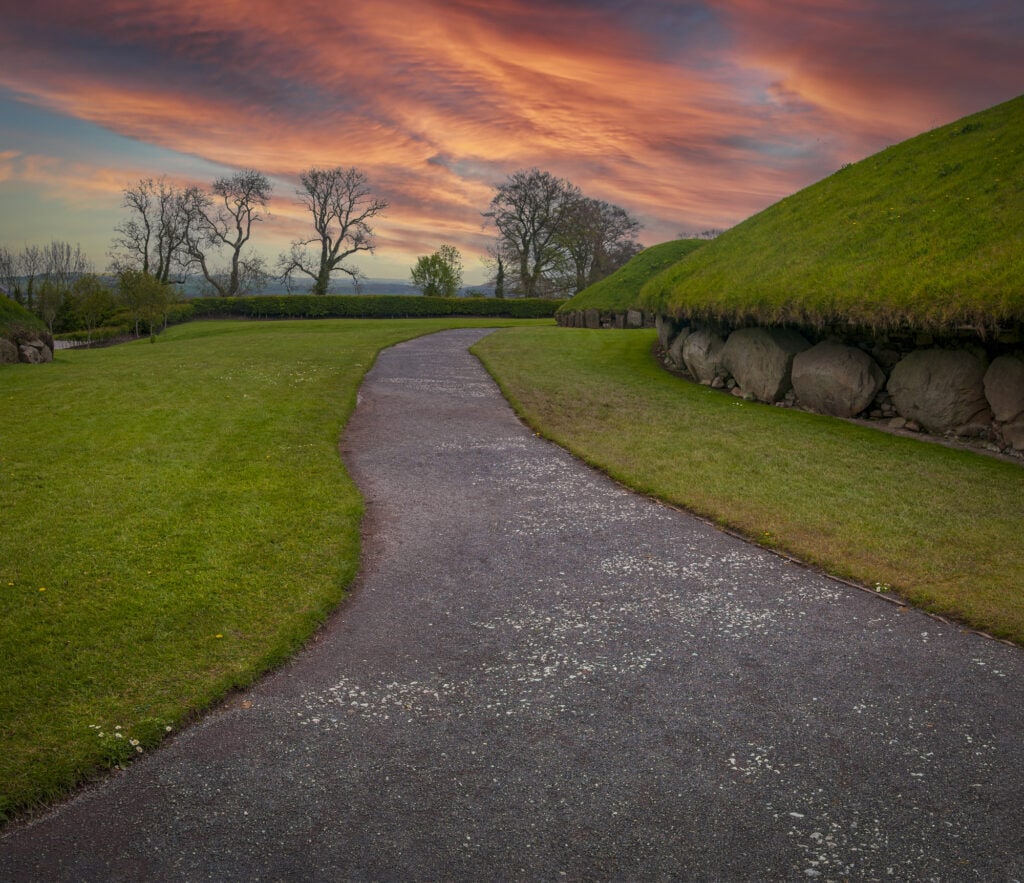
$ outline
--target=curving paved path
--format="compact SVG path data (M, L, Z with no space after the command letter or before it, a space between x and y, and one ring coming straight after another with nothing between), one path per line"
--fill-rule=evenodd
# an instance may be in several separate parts
M410 342L381 353L344 440L345 458L369 503L364 570L351 597L320 637L296 660L127 771L0 841L0 878L7 880L284 880L726 879L1013 880L1024 876L1024 653L839 584L619 488L521 426L466 347L487 332L461 329Z

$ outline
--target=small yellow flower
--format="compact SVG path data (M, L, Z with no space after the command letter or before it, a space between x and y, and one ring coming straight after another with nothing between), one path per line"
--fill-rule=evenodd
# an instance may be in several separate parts
M223 636L222 634L219 634L215 635L215 638L219 638L217 639L223 638Z
M45 592L46 590L46 588L44 587L40 587L39 590L41 592Z

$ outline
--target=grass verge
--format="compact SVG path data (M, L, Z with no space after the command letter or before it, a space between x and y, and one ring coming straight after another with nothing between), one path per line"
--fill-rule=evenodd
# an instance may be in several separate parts
M1017 465L881 432L834 419L742 401L665 373L652 356L653 332L539 328L493 334L473 347L518 412L533 428L630 487L682 507L835 574L869 585L888 586L915 604L1024 645L1024 469Z
M339 434L355 403L358 385L382 346L447 327L517 325L509 320L196 322L171 329L154 346L145 341L109 349L61 352L50 366L0 366L0 820L58 797L88 777L158 743L167 731L293 653L337 604L358 568L361 498L342 467L337 450Z

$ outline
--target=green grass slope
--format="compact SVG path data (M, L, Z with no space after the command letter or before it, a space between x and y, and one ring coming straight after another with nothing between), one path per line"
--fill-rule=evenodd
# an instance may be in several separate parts
M913 326L937 331L963 325L987 327L1024 321L1024 95L886 149L783 200L722 235L698 253L654 278L642 289L641 306L662 312L738 322L821 324L840 320L873 327Z
M5 295L0 294L0 336L7 337L14 336L15 332L33 329L45 332L46 328L43 322L18 303Z
M614 273L583 290L560 307L557 313L563 313L592 308L611 311L624 311L636 306L640 291L644 284L658 274L672 266L707 241L697 239L678 239L647 248Z

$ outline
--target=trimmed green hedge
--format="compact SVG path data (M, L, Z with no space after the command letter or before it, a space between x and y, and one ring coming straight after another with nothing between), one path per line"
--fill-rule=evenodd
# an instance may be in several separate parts
M276 318L418 318L453 316L521 318L551 318L564 301L543 299L445 298L405 295L267 295L232 298L197 298L190 301L193 318L213 318L240 317L261 319Z

